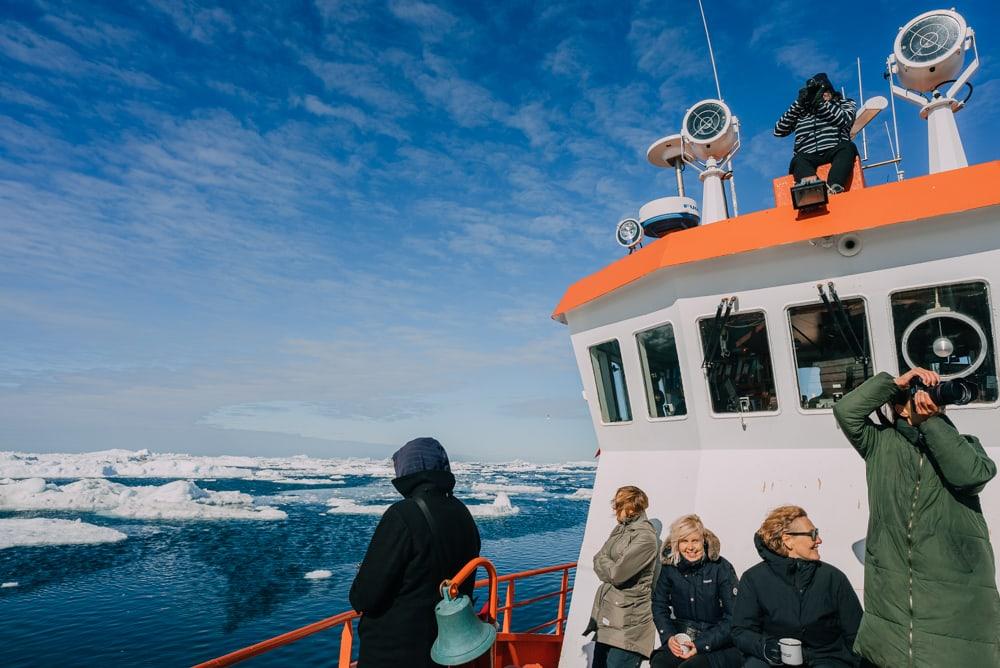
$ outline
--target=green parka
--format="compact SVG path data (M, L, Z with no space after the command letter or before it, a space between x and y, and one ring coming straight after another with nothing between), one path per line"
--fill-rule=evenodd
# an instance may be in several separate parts
M998 470L976 437L960 435L947 417L934 416L914 427L897 418L894 427L876 426L867 416L894 397L898 389L891 375L882 372L845 396L834 408L835 418L851 443L865 460L870 512L865 553L864 614L854 650L881 668L966 666L980 668L1000 667L1000 598L996 589L994 557L978 495Z
M648 657L652 652L656 635L651 603L652 589L660 569L658 534L643 512L634 518L616 526L602 548L595 555L593 561L595 573L602 583L596 592L590 622L584 635L596 630L596 641Z

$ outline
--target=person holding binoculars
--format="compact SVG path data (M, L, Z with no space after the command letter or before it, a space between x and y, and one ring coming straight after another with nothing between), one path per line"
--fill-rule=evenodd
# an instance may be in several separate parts
M864 659L878 666L1000 666L1000 597L996 588L994 558L978 495L998 470L976 437L960 434L943 412L943 403L963 404L975 398L978 387L964 379L942 382L937 373L917 367L895 378L883 371L843 397L832 409L838 424L852 445L865 460L870 514L865 547L864 614L854 648ZM874 411L879 418L880 425L868 418Z
M850 131L855 119L856 111L856 101L844 97L836 91L825 73L818 73L805 82L799 92L797 98L777 122L774 129L774 135L781 138L795 132L794 153L789 168L797 184L810 177L815 178L817 167L828 162L831 166L827 181L831 193L843 192L850 185L857 148L851 140Z

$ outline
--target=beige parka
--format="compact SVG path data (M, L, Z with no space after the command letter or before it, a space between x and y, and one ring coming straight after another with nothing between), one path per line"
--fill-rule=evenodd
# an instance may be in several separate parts
M593 561L595 573L601 581L595 597L587 633L596 630L596 641L648 657L652 654L656 634L651 605L652 590L660 568L658 534L643 512L633 518L616 526L603 546L595 555Z

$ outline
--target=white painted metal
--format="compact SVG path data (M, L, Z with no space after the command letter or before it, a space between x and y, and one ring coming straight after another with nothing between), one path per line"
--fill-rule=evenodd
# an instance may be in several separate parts
M704 225L726 219L728 215L725 193L722 179L726 174L725 170L718 167L714 158L710 158L705 169L698 175L703 187L702 214L701 224Z
M888 295L900 289L982 279L991 286L993 339L998 341L998 287L1000 283L1000 206L861 232L860 252L848 257L838 251L839 243L819 244L800 243L666 268L565 314L601 453L581 551L560 665L564 668L585 667L588 639L580 636L587 623L597 582L591 567L594 554L615 524L608 504L618 486L635 483L650 496L649 517L664 527L681 514L697 512L722 540L722 552L740 572L759 561L751 536L769 509L788 502L803 506L823 533L822 557L845 572L860 592L864 571L851 550L852 544L865 536L868 513L864 464L842 436L829 410L802 410L799 405L795 363L786 310L789 306L818 302L815 284L833 280L842 299L857 296L865 298L875 370L898 371ZM697 327L698 319L713 315L721 298L737 295L740 312L765 311L779 406L776 412L723 415L712 414ZM649 418L635 333L670 321L677 343L688 414L682 417ZM603 424L588 346L614 338L620 342L633 416L630 423ZM993 458L1000 459L999 404L949 407L949 414L962 431L978 435ZM996 552L1000 546L1000 481L994 481L981 496Z
M860 132L883 110L887 108L888 104L888 100L882 96L874 96L864 103L858 111L854 122L850 131L850 135L852 139Z
M921 117L926 118L928 126L929 173L936 173L968 166L967 160L957 126L952 108L954 100L947 98L939 98L926 105L921 111Z

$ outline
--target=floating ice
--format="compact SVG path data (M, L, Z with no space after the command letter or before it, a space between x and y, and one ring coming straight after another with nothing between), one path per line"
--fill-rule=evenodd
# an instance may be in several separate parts
M85 544L118 542L127 538L127 534L108 528L71 520L33 518L29 519L0 519L0 549L22 546ZM14 583L3 583L3 587L18 586Z
M330 514L382 515L388 509L389 505L371 504L358 504L355 500L333 497L326 502L329 508L325 513Z
M499 492L492 504L478 504L468 506L470 513L475 517L499 517L513 515L520 512L520 508L513 506L508 495L503 492Z
M473 492L516 494L541 494L545 492L545 488L541 486L529 485L521 485L501 483L483 483L477 482L472 485Z
M281 520L288 516L282 511L268 506L256 507L250 495L235 491L208 491L187 480L178 480L158 486L128 486L102 479L89 478L62 485L47 483L43 478L0 483L0 510L54 510L96 512L107 515L140 519L238 519Z
M565 498L573 500L588 500L592 498L592 489L579 488L571 494L567 494Z
M19 583L15 581L10 581L12 582L4 582L0 585L0 589L7 588L11 588L18 587Z
M304 576L305 579L315 580L322 579L326 579L332 577L332 572L329 570L319 569L321 570L314 570L307 573Z

